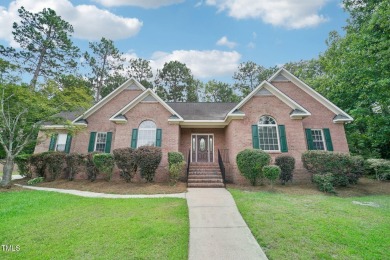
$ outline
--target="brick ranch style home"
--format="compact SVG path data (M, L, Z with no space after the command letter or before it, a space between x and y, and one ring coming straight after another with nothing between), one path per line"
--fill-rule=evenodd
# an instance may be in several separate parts
M287 154L296 158L296 169L302 169L301 154L308 150L324 150L348 153L349 151L343 124L353 120L350 116L282 67L268 81L264 81L239 103L208 103L164 102L152 89L147 89L134 79L130 79L82 114L68 113L64 115L75 125L85 128L73 137L66 131L65 125L46 125L42 127L38 137L44 140L35 147L35 154L51 150L82 153L97 151L110 153L113 149L128 147L136 148L145 145L154 145L162 148L163 157L156 175L156 181L167 181L167 153L173 151L181 151L186 159L190 158L191 165L203 166L218 165L218 151L226 169L226 180L235 183L247 183L239 173L235 158L239 151L248 148L259 148L269 153L273 159L278 156ZM44 132L48 130L57 133L50 137ZM118 169L114 175L119 176Z

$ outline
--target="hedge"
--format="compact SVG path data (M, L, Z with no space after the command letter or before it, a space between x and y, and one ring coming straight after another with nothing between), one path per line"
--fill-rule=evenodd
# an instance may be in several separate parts
M276 179L278 179L280 175L281 171L280 167L276 165L266 165L268 166L264 166L262 170L264 174L264 177L268 179L270 181L272 188Z
M18 171L21 176L25 176L29 178L33 177L32 176L32 173L30 169L30 159L31 155L27 154L22 154L24 155L19 155L15 157L15 163L16 163L18 167Z
M120 148L118 149L114 149L113 151L115 163L120 170L121 171L120 176L126 180L127 182L131 182L132 178L135 176L137 169L137 165L135 161L134 151L136 151L134 149L130 148Z
M154 180L155 174L159 164L160 164L162 157L161 147L147 146L140 146L134 153L135 157L135 161L138 166L140 169L141 177L145 179L147 182L151 182Z
M295 168L295 159L291 156L287 155L283 155L275 158L275 164L280 167L281 171L280 178L279 178L284 186L286 182L291 181L292 181L293 177L293 172Z
M369 171L374 173L377 180L383 181L386 180L390 180L390 160L382 159L368 159L367 161L366 159L366 164Z
M65 159L66 154L63 152L51 152L45 154L44 158L49 176L45 176L46 178L44 179L53 181L54 180L59 176L60 176L63 171L63 170Z
M270 163L271 159L269 154L259 149L246 149L241 151L237 154L236 159L237 165L240 172L245 178L249 180L254 187L258 181L263 179L264 177L262 170L262 168Z
M65 160L67 165L66 169L67 175L68 180L72 181L77 173L85 168L86 164L86 156L82 154L76 153L71 153L66 155Z
M115 164L114 156L112 154L108 153L99 153L93 155L93 162L100 173L104 174L106 176L106 180L109 181L111 180L112 175Z

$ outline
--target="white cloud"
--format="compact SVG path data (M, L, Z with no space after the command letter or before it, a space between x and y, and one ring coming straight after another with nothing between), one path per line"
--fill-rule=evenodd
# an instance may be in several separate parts
M257 46L256 45L255 43L251 41L251 42L248 43L247 47L251 49L253 49Z
M184 0L95 0L95 2L97 2L103 5L108 7L117 6L135 6L145 8L157 8L170 5L184 2Z
M230 75L234 73L238 66L241 56L238 52L234 51L226 52L215 50L207 50L203 51L195 50L176 50L170 53L162 52L155 52L152 56L151 61L151 65L154 70L163 68L164 63L177 60L178 61L186 64L188 68L190 68L194 76L198 78L208 78L213 77Z
M113 40L131 37L138 33L142 26L142 22L135 18L127 18L116 15L108 11L100 9L93 5L79 5L75 6L68 0L37 0L33 1L27 0L19 0L10 2L8 9L4 6L0 6L0 21L1 27L0 34L0 38L8 41L12 44L12 23L20 21L17 10L22 6L27 10L31 12L38 12L45 8L51 8L66 21L73 25L74 31L74 37L81 39L94 40L99 40L102 36Z
M225 36L224 36L218 40L216 44L220 46L225 46L231 49L235 47L237 44L237 43L227 40L229 39Z
M219 12L227 11L229 16L239 19L246 19L250 18L255 19L260 19L266 23L291 29L298 29L306 27L312 27L328 20L322 15L318 14L318 12L328 0L312 0L308 1L298 0L275 0L271 1L267 0L206 0L206 4L212 6L216 6Z

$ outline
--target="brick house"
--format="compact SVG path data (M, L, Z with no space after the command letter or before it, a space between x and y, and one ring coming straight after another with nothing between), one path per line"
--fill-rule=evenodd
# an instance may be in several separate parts
M162 147L163 158L156 176L156 181L166 180L167 153L171 151L181 151L185 157L190 159L191 165L204 166L218 165L218 153L226 169L226 179L231 182L240 183L245 181L238 171L235 159L238 152L246 148L259 148L269 153L272 158L285 154L293 156L296 160L296 169L302 168L301 153L307 150L324 150L348 153L349 151L343 124L353 120L349 115L283 68L273 75L268 81L264 81L239 103L175 103L165 102L150 89L146 89L134 79L130 79L89 109L80 115L72 113L64 115L74 124L83 128L76 136L69 136L64 125L44 125L38 136L44 140L36 146L35 153L51 150L84 153L95 151L110 152L115 148L131 147L136 148L143 145L153 145ZM57 132L50 138L44 133L48 130Z

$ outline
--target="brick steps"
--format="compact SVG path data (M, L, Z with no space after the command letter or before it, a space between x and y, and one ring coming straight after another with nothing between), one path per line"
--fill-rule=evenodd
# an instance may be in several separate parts
M218 165L214 164L202 164L198 163L196 164L191 164L190 166L188 180L188 187L205 188L224 188L225 186L223 182L222 176Z

